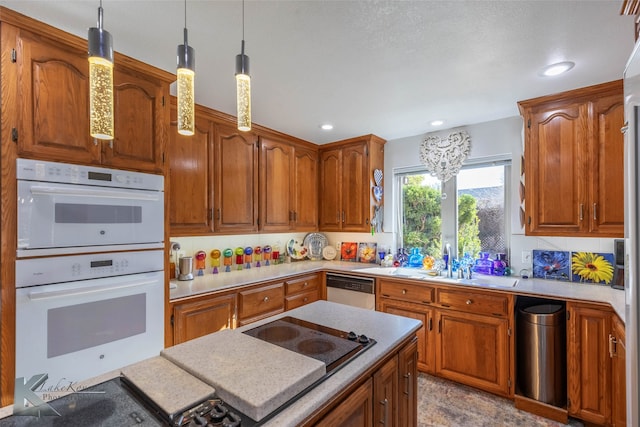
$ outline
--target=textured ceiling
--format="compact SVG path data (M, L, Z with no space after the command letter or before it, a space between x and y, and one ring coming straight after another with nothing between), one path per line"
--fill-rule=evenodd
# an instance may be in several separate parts
M633 45L633 17L620 16L621 1L605 0L415 1L245 1L245 29L246 53L251 59L253 122L317 143L323 143L373 132L388 140L437 130L429 123L437 118L445 121L443 129L518 115L516 101L621 78ZM235 56L240 52L242 5L240 1L187 0L189 43L196 50L196 102L235 115ZM104 28L113 34L115 50L175 73L177 44L181 44L184 21L184 1L104 0ZM57 0L37 1L0 1L5 6L85 38L88 27L96 26L98 0L86 1ZM544 65L563 60L575 61L576 66L569 74L545 79L537 74ZM319 124L330 121L335 127L333 131L321 131Z

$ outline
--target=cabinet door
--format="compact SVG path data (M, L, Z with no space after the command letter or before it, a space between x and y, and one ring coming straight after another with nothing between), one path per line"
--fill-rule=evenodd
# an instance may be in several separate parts
M438 329L438 337L436 341L436 374L444 378L477 387L487 391L505 396L509 396L509 352L508 319L450 311L437 311Z
M434 350L435 346L434 323L434 310L430 307L406 302L396 301L386 298L379 298L378 310L384 312L414 319L422 321L422 325L416 333L417 339L418 366L421 371L433 374L435 371L435 354Z
M214 231L213 224L213 195L212 186L213 178L212 174L213 152L213 124L208 118L201 115L196 110L195 125L195 133L192 137L178 134L176 121L171 121L169 144L167 148L169 168L169 181L170 191L168 196L170 225L170 236L210 234ZM176 109L172 108L172 118L176 117Z
M373 425L394 426L398 425L397 415L398 405L398 358L395 356L383 365L379 370L374 373L373 378L374 393L373 396Z
M214 178L215 221L214 226L216 231L225 233L238 232L257 232L258 202L258 148L257 139L254 134L241 132L233 127L222 125L216 125L214 163L215 161Z
M315 425L325 427L342 427L346 426L353 427L370 427L374 425L372 421L372 397L373 389L372 380L370 377L365 383L360 386L335 408L330 411L321 421Z
M567 303L567 311L569 312L568 329L567 379L568 383L568 414L583 420L599 424L605 424L610 421L611 413L611 362L608 350L608 341L610 330L610 313L593 306L575 303Z
M320 202L319 223L319 229L326 231L337 231L342 229L342 172L341 166L342 162L342 149L332 149L320 152L320 173L319 198Z
M228 328L234 328L235 310L235 294L213 297L191 302L177 303L173 306L174 345Z
M3 89L3 105L12 105L19 106L14 113L7 111L2 112L8 122L8 132L14 127L16 132L18 156L22 157L87 164L97 164L100 160L100 148L89 135L89 101L88 64L86 51L77 51L43 37L38 36L3 23L1 35L4 55L2 61L2 78L7 83ZM16 49L16 63L8 60L11 49Z
M558 235L585 231L584 225L589 220L588 206L584 206L587 199L587 182L584 178L584 167L589 147L588 105L584 103L574 103L532 112L527 118L527 137L525 145L525 174L527 191L525 192L526 226L527 235Z
M293 205L295 228L298 231L313 231L318 229L318 157L317 152L296 147L295 151L294 168L294 196Z
M593 183L593 187L590 193L595 199L591 201L590 214L592 221L591 231L603 236L620 237L624 235L624 142L621 130L624 123L624 107L622 91L619 94L601 98L594 105L594 113L596 121L595 146L592 152L598 154L590 167L597 173L597 179Z
M612 425L616 427L621 427L626 426L626 369L625 365L626 361L625 326L616 316L613 321L613 337L616 341L613 343L613 351L611 355L612 359Z
M369 231L369 224L370 188L368 176L368 146L365 142L344 146L342 154L342 221L342 231Z
M295 195L293 191L294 155L294 147L289 143L261 137L260 181L260 199L261 221L260 228L264 231L289 231L292 227L294 216L294 199Z
M102 163L111 167L131 169L159 173L163 172L163 156L167 134L167 125L169 121L169 109L165 104L165 99L168 103L168 83L163 82L125 68L116 66L114 70L114 127L115 137L112 144L103 142L103 154Z
M398 353L399 363L399 391L398 414L398 425L401 427L417 427L417 355L418 341L415 340L406 346Z

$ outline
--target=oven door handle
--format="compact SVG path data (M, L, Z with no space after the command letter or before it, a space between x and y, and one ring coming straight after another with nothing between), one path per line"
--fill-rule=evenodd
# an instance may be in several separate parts
M72 296L91 294L100 292L104 292L127 288L145 286L154 284L158 282L157 280L146 280L144 281L128 282L116 285L104 285L89 287L81 287L76 289L53 291L31 291L28 295L30 300L39 300Z
M105 190L93 188L89 189L85 188L65 188L46 186L32 186L30 189L31 193L35 195L63 195L81 197L91 197L112 198L132 200L147 200L156 201L160 200L160 192L155 192L149 193L141 191L137 192L120 190L116 191L112 190Z

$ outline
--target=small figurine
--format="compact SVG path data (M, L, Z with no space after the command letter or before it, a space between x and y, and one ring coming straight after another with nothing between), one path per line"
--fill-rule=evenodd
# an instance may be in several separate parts
M244 254L244 250L242 247L238 247L235 249L237 270L242 270L243 260Z
M272 249L270 245L266 245L262 250L263 254L263 258L265 261L265 266L269 266L270 264L271 255Z
M212 260L211 263L212 267L212 274L218 274L218 268L220 264L221 251L217 249L213 249L210 253L210 256Z
M225 267L225 272L230 272L231 270L233 251L231 248L228 248L223 251L223 255L224 259L223 258L223 263Z
M206 259L206 253L203 251L199 251L195 253L196 267L198 270L197 276L202 276L204 275L204 271Z
M244 257L245 267L246 269L250 269L252 260L253 248L249 247L246 247L244 250Z
M255 265L257 268L261 267L262 251L261 247L260 246L256 246L254 249L254 257Z

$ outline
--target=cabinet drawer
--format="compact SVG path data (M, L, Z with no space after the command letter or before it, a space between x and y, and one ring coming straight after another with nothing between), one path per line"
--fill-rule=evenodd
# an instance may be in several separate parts
M506 296L482 292L474 292L444 289L437 289L437 302L440 306L474 313L504 316L508 315L509 311L509 298Z
M285 282L286 295L290 295L295 294L300 292L304 292L318 289L319 283L319 275L315 274L316 275L311 275L293 279Z
M284 308L284 283L278 283L271 285L239 292L239 317L242 319L258 316L265 313L269 313L275 311L282 311Z
M318 290L316 289L286 297L285 304L285 310L291 310L298 307L305 305L318 300Z
M380 292L381 296L410 302L425 303L429 303L433 302L433 288L420 284L411 283L407 282L380 280Z

